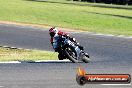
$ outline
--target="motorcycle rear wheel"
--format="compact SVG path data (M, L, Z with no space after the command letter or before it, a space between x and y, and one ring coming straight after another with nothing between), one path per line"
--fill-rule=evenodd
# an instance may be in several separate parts
M58 57L58 59L61 60L65 59L64 58L59 52Z

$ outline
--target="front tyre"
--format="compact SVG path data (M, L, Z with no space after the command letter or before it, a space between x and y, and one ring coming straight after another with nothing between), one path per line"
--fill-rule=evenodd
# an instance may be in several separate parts
M67 47L65 50L66 55L68 59L72 61L74 63L78 63L77 56L77 55L74 49L70 47Z
M82 58L83 62L88 63L90 62L90 58L89 55L85 54L84 53L83 60Z

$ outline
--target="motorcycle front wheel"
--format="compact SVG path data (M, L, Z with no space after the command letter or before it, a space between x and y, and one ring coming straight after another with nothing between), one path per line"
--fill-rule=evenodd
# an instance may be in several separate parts
M82 60L84 61L82 62L89 63L90 62L90 58L89 55L85 55L84 53Z
M77 60L77 56L76 52L73 48L69 47L67 47L66 49L65 47L65 52L67 56L67 58L73 62L74 63L78 63L80 61Z

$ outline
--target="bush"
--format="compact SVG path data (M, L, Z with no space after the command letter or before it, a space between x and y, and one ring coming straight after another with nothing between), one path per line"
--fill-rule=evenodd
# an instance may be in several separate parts
M80 0L83 2L88 1L86 0Z
M132 0L128 0L128 5L132 5Z
M84 1L91 2L101 3L112 4L110 3L114 4L123 5L129 4L127 5L132 5L132 0L80 0L82 1L86 2ZM79 0L72 0L75 1L81 1Z
M87 2L95 2L95 0L87 0Z
M128 0L118 0L117 3L117 4L122 5L126 5L128 2Z
M113 3L112 2L112 0L104 0L104 3L109 4Z
M95 0L96 3L101 3L103 1L101 0Z
M80 1L78 0L72 0L75 1Z

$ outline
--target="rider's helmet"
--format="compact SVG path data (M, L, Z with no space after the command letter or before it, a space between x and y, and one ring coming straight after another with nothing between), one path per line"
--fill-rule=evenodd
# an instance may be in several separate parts
M58 33L58 29L55 27L53 27L49 29L49 33L51 37L54 37L56 33L57 34Z

